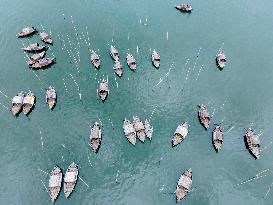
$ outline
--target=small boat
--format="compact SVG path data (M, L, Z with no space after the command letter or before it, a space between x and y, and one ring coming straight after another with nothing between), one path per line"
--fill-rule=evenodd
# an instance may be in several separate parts
M140 119L140 118L136 116L136 118L134 115L133 120L133 122L134 128L136 132L136 134L140 141L143 142L145 141L145 129L144 125Z
M24 97L23 102L23 113L26 115L28 115L32 108L33 108L35 101L35 97L34 95L30 90L27 95Z
M145 133L147 137L147 139L148 137L151 142L153 132L153 128L148 120L146 118L144 125L145 129Z
M126 61L127 59L127 63L129 67L132 71L135 71L136 69L136 63L135 59L132 54L127 54Z
M74 189L75 186L77 182L78 176L78 170L77 165L73 162L72 162L66 171L64 181L64 193L66 198L68 198L71 194Z
M37 69L49 66L50 65L53 63L54 63L55 58L43 58L39 60L30 66L32 67L30 68Z
M122 76L123 72L121 63L119 61L115 61L114 67L113 68L117 76L118 75L120 78Z
M152 59L153 65L157 68L161 67L160 66L160 56L155 50L155 48L152 53Z
M53 108L55 105L57 100L57 96L56 91L54 87L51 86L47 89L46 94L46 101L50 109L54 109Z
M176 201L177 203L184 199L191 190L192 182L192 170L191 168L182 173L177 184L176 191Z
M259 159L260 155L260 141L259 136L255 134L253 130L250 128L249 128L246 133L245 136L245 140L246 146L249 150L252 155L257 159Z
M37 30L37 29L33 27L27 27L23 29L22 28L22 32L21 30L17 35L19 37L24 37L32 34L38 31Z
M188 133L188 126L187 122L185 122L181 124L176 128L176 130L173 135L172 142L172 147L173 147L181 143L186 137Z
M225 66L226 62L226 57L224 53L222 52L224 51L220 51L216 56L216 63L218 67L222 70Z
M100 65L100 61L99 54L98 56L96 52L92 50L91 52L91 56L90 56L92 64L96 67L95 68L99 69Z
M45 54L45 51L42 51L42 52L35 54L32 55L29 59L27 63L29 64L27 65L32 65L38 61L39 60L43 58Z
M212 137L214 147L217 153L218 152L219 152L222 146L223 142L223 132L220 127L219 125L216 125L215 129L213 130Z
M206 107L202 104L203 105L199 105L199 109L200 108L198 112L199 119L201 124L202 124L207 131L208 128L210 123L210 119L211 119L208 111Z
M21 49L28 52L42 51L41 50L45 49L45 46L43 45L39 45L38 43L35 43L31 44L28 46L24 48Z
M119 61L119 54L117 50L114 46L111 45L110 50L110 54L114 61Z
M54 203L54 202L57 198L61 189L62 181L62 173L61 169L57 166L55 166L51 172L49 180L49 188L48 192L50 196L52 202Z
M182 4L180 5L176 5L175 8L180 11L185 12L191 12L192 11L192 7L190 5L186 5Z
M90 145L93 150L97 153L100 147L102 138L101 129L101 127L99 123L95 122L92 126L91 128L90 141Z
M133 125L130 121L125 118L124 120L123 127L125 135L130 143L133 145L137 144L136 143L136 133L135 129Z
M98 91L99 96L102 101L105 101L107 97L109 94L108 81L104 79L100 82L99 87L99 93Z
M45 43L52 44L53 42L51 38L48 34L44 32L40 32L40 36L41 40L45 42Z
M19 92L19 94L18 92L14 98L13 96L12 103L12 112L15 117L21 110L23 105L24 96L23 92Z

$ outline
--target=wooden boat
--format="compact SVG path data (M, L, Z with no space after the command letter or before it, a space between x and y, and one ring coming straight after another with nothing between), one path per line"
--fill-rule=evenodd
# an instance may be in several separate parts
M42 52L35 54L32 55L29 59L27 63L29 64L27 65L32 65L38 61L39 60L43 58L45 54L45 51L42 51Z
M26 115L28 115L32 108L33 108L35 101L35 97L34 95L30 90L27 95L24 97L23 102L23 113Z
M45 42L45 43L52 44L53 42L51 38L48 34L44 32L40 32L40 36L41 40Z
M78 176L78 170L77 165L73 162L72 162L66 171L64 181L64 193L66 198L68 198L71 194L72 193L77 182Z
M136 69L136 63L135 59L132 54L127 54L126 61L127 59L127 63L129 67L132 71L135 71Z
M191 12L192 11L192 7L190 5L186 5L182 4L180 5L176 5L175 8L180 11L185 12Z
M155 67L158 68L160 67L160 56L155 50L155 48L152 53L152 62Z
M117 50L114 46L111 45L110 50L110 54L114 61L119 61L119 54Z
M216 125L215 129L213 130L212 137L213 144L216 151L217 152L219 152L222 146L223 142L223 132L220 127L219 125Z
M90 56L92 64L96 67L95 68L99 69L100 65L100 61L99 54L98 56L96 52L92 50L91 52L91 56Z
M99 96L102 101L105 101L109 93L108 82L108 81L104 79L100 82L99 87L99 93L98 91Z
M120 78L122 76L123 72L121 63L119 61L115 61L114 67L113 68L117 76L118 75Z
M61 189L62 181L62 173L61 169L57 166L55 166L51 172L49 180L49 188L48 192L50 196L52 202L54 203L54 202L57 198Z
M36 31L37 33L37 29L33 27L25 27L27 28L23 28L17 35L19 37L24 37L35 33Z
M31 65L31 68L36 69L38 69L46 67L54 63L55 58L43 58L39 60L38 61Z
M200 108L198 112L200 122L204 127L207 130L209 126L210 122L210 118L211 119L208 111L206 107L202 104L198 106L200 107L198 108Z
M91 128L90 141L90 145L93 150L97 153L100 147L102 138L101 129L101 127L99 123L95 122L92 126Z
M186 137L188 133L188 126L187 122L185 122L181 124L176 128L176 130L173 135L172 142L172 147L173 147L181 143Z
M39 45L38 43L35 43L31 44L28 46L24 48L21 49L28 52L42 51L41 50L45 49L45 46L43 45Z
M136 134L140 141L143 142L145 141L145 129L144 125L140 119L139 117L135 116L133 118L133 122L134 128L136 132Z
M224 51L220 51L216 56L216 63L218 67L222 70L225 66L226 62L226 57L224 53L222 52Z
M136 143L136 133L135 129L133 125L130 121L125 118L124 121L123 125L124 133L129 142L133 145L137 144Z
M148 137L151 142L153 132L153 128L148 120L146 118L144 125L145 129L145 133L147 137L147 139Z
M192 182L192 172L191 168L182 173L177 184L176 191L176 201L177 203L184 199L191 190Z
M18 92L14 98L13 96L12 103L12 109L11 109L14 116L18 115L20 112L22 108L23 104L24 96L23 92L19 92L19 94Z
M250 128L249 128L246 133L244 137L245 137L245 140L246 146L252 155L257 159L259 159L260 155L260 141L259 136L255 134L253 130Z
M53 108L55 105L57 100L57 96L56 91L54 87L51 86L47 89L46 94L46 101L50 109L54 109Z

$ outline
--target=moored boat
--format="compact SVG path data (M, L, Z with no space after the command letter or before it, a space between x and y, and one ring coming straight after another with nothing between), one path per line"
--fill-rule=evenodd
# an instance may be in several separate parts
M117 76L118 75L120 78L122 76L123 72L121 63L119 61L115 61L114 67L113 68Z
M46 67L54 63L55 58L43 58L37 61L33 64L32 63L31 68L36 69L38 69Z
M110 50L110 54L114 61L119 61L119 53L115 47L111 45Z
M184 199L191 190L192 182L192 170L191 168L182 173L177 184L176 191L176 201L177 203Z
M32 27L25 27L27 28L23 28L17 35L19 37L24 37L32 34L36 32L38 30L36 28Z
M14 98L13 96L12 103L12 108L11 110L14 116L16 116L21 111L23 104L24 96L23 92L19 92L19 94L18 92Z
M108 82L108 81L104 79L100 82L99 87L99 89L98 94L101 100L104 101L105 101L109 93Z
M66 198L68 198L71 194L72 193L77 182L78 176L78 170L77 165L73 162L72 162L66 171L64 179L64 193Z
M254 159L259 159L260 155L260 141L259 136L255 134L253 130L250 128L248 128L246 133L244 137L245 137L245 140L246 146L251 154L256 158Z
M140 119L139 117L135 116L133 116L133 122L134 128L136 132L136 134L140 141L143 142L145 141L145 129L144 125Z
M172 147L173 147L181 143L186 137L188 133L188 126L187 122L185 122L181 124L176 128L176 130L173 135L172 142Z
M90 145L93 150L97 153L101 145L102 135L101 131L101 127L99 123L95 122L92 126L91 128L90 139Z
M216 56L216 63L218 67L222 70L225 66L226 62L226 57L223 51L219 51L219 52Z
M208 111L206 107L206 105L205 107L202 103L200 106L199 104L199 109L198 114L200 123L203 125L206 130L209 128L210 120L211 119Z
M26 115L28 115L33 107L35 102L35 97L34 95L30 90L24 98L23 101L23 113Z
M124 121L123 125L124 133L129 142L133 145L137 144L136 143L136 132L133 125L130 121L125 118Z
M128 53L126 58L127 62L128 65L131 70L134 71L136 70L136 61L132 54L130 54Z
M27 62L29 64L27 65L32 65L38 61L39 60L43 58L45 54L45 51L42 51L42 52L35 54L32 55Z
M216 125L215 129L213 130L212 137L213 144L216 151L217 152L219 152L222 146L223 142L223 132L220 127L219 125Z
M45 43L52 44L53 42L51 38L48 34L44 32L40 32L40 36L41 40L45 42Z
M156 50L155 52L155 48L152 53L152 62L155 67L158 68L160 67L160 56Z
M48 192L50 196L52 202L54 203L54 202L57 198L61 189L62 181L62 173L61 169L57 166L55 166L51 172L50 174L49 183L49 188Z
M37 43L32 43L34 44L31 44L28 46L21 49L28 52L30 52L40 51L46 48L45 47L44 45L40 45Z
M99 69L100 65L100 59L98 54L93 50L91 52L91 56L90 56L92 64L93 64L95 68Z
M51 86L47 89L46 94L46 101L50 109L54 109L53 108L55 105L57 100L57 96L56 91L54 87Z
M151 142L153 132L153 128L148 120L146 118L144 125L145 129L145 133L147 137L147 139L148 137Z
M180 5L176 5L175 8L180 11L185 12L191 12L192 11L192 7L189 5L182 4Z

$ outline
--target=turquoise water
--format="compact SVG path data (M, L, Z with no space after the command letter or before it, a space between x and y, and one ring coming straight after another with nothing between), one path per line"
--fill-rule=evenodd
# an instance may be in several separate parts
M273 190L265 196L272 182L272 124L273 102L272 83L273 71L272 8L272 1L258 1L252 4L245 0L234 2L224 0L218 1L189 1L195 10L190 14L182 14L173 8L177 2L160 0L156 2L142 0L135 2L122 0L108 1L103 0L81 1L15 1L0 0L0 60L1 64L0 125L1 134L0 143L1 154L0 161L0 204L51 204L50 200L43 184L48 185L48 176L41 171L50 172L54 165L59 165L64 172L72 160L79 164L79 175L87 185L79 179L75 191L68 200L64 198L63 189L55 204L175 204L174 191L181 172L191 167L193 171L193 190L182 203L185 204L220 205L239 204L272 204ZM51 33L54 43L47 52L47 57L56 56L56 64L45 70L30 71L25 62L25 54L19 49L31 42L40 42L38 35L18 40L15 35L22 27L33 26ZM152 142L138 143L134 148L123 135L122 122L125 117L132 119L135 114L143 119L150 117L154 130ZM212 125L207 132L200 125L197 118L197 106L200 102L206 104L213 117L212 124L221 122L224 130L224 143L221 152L216 154L212 146L211 139ZM10 108L11 98L19 91L27 91L31 89L37 97L36 106L28 118L22 114L16 119L4 106ZM261 137L262 154L260 160L255 160L246 150L243 140L244 128L251 126ZM88 146L90 123L101 120L103 127L103 143L97 155ZM190 125L189 133L184 142L175 148L171 149L171 137L178 124L187 120ZM116 79L112 68L113 62L109 55L109 44L115 45L121 54L125 75ZM96 92L98 81L108 75L109 80L110 94L105 103L97 100ZM54 110L50 111L45 103L45 89L52 84L58 92L58 103ZM221 47L228 57L227 67L220 72L215 64L214 56ZM89 62L89 49L97 50L102 60L101 70L96 71ZM159 52L162 60L160 70L155 70L150 61L150 51L153 47ZM138 64L137 72L133 73L126 66L125 57L129 49L136 59ZM261 178L239 185L263 171ZM77 84L81 95L80 101Z

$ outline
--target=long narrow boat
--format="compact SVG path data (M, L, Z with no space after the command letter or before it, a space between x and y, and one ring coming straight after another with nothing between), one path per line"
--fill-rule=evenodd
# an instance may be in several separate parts
M122 66L122 65L119 61L115 61L114 67L113 68L117 76L121 77L123 73Z
M150 142L152 140L153 128L148 120L146 118L144 125L145 129L145 133L147 137L148 139L149 137Z
M100 67L100 59L98 54L93 50L92 49L90 58L92 63L96 69L99 69Z
M30 66L32 67L30 68L37 69L44 68L54 63L55 58L43 58L39 60Z
M58 196L61 189L62 181L62 173L61 169L57 166L55 166L51 172L49 180L49 188L48 192L50 196L52 202L54 203Z
M210 120L211 119L208 111L206 107L206 105L205 107L202 103L200 106L199 104L199 109L198 114L200 123L203 125L206 130L209 128Z
M221 52L217 53L216 58L216 63L220 70L221 70L225 67L226 61L226 57L223 51L219 51Z
M177 203L183 200L191 190L192 182L192 170L191 168L182 173L177 184L176 191L176 201Z
M256 158L254 159L259 159L260 155L260 141L259 136L255 134L253 130L250 128L248 128L246 133L244 137L245 137L245 140L246 146L251 154Z
M64 193L66 198L68 198L71 194L72 193L77 182L78 176L78 170L77 165L73 162L72 162L66 171L64 181Z
M115 47L111 45L110 50L110 54L114 61L119 61L119 53Z
M136 70L136 61L132 54L130 54L128 53L126 58L127 62L128 65L131 70L134 71Z
M133 122L134 128L136 132L136 134L140 141L143 142L145 141L145 129L144 125L140 119L139 117L135 116L133 118Z
M35 33L36 31L37 33L37 29L33 27L25 27L27 28L23 28L17 35L19 37L24 37Z
M46 94L46 101L50 109L52 110L55 105L57 100L57 96L55 88L52 86L51 86L47 89Z
M107 97L109 94L108 81L104 79L100 82L99 87L99 89L98 94L101 100L104 101L105 101Z
M152 53L152 62L155 67L158 68L160 67L160 56L156 50L155 52L155 48Z
M180 11L183 12L191 12L193 10L191 6L189 5L182 4L180 5L176 5L175 8Z
M123 125L124 133L129 142L133 145L137 144L136 143L136 132L133 125L130 121L125 118L124 121Z
M13 96L12 103L12 109L11 109L14 116L18 115L20 112L22 108L23 104L24 96L23 92L19 92L19 94L18 92L14 98Z
M185 122L181 124L176 128L176 130L173 135L172 142L172 147L173 147L181 143L186 137L188 133L188 126L187 122Z
M26 115L28 115L33 107L35 102L35 97L34 95L30 90L24 98L23 101L23 113Z
M213 144L216 151L217 152L219 152L222 146L223 142L223 132L220 127L219 125L216 125L215 129L213 130L212 137Z
M99 123L95 122L91 127L90 140L90 145L93 150L97 153L101 145L102 138L101 127Z
M28 52L33 52L40 51L46 48L45 47L44 45L39 45L38 43L35 43L31 44L28 46L21 49Z
M41 40L45 42L45 43L52 44L53 42L51 38L48 34L44 32L40 32L40 36Z
M32 55L27 62L29 64L27 65L32 65L36 63L36 62L44 57L45 53L45 51L42 51L42 52L35 54Z

